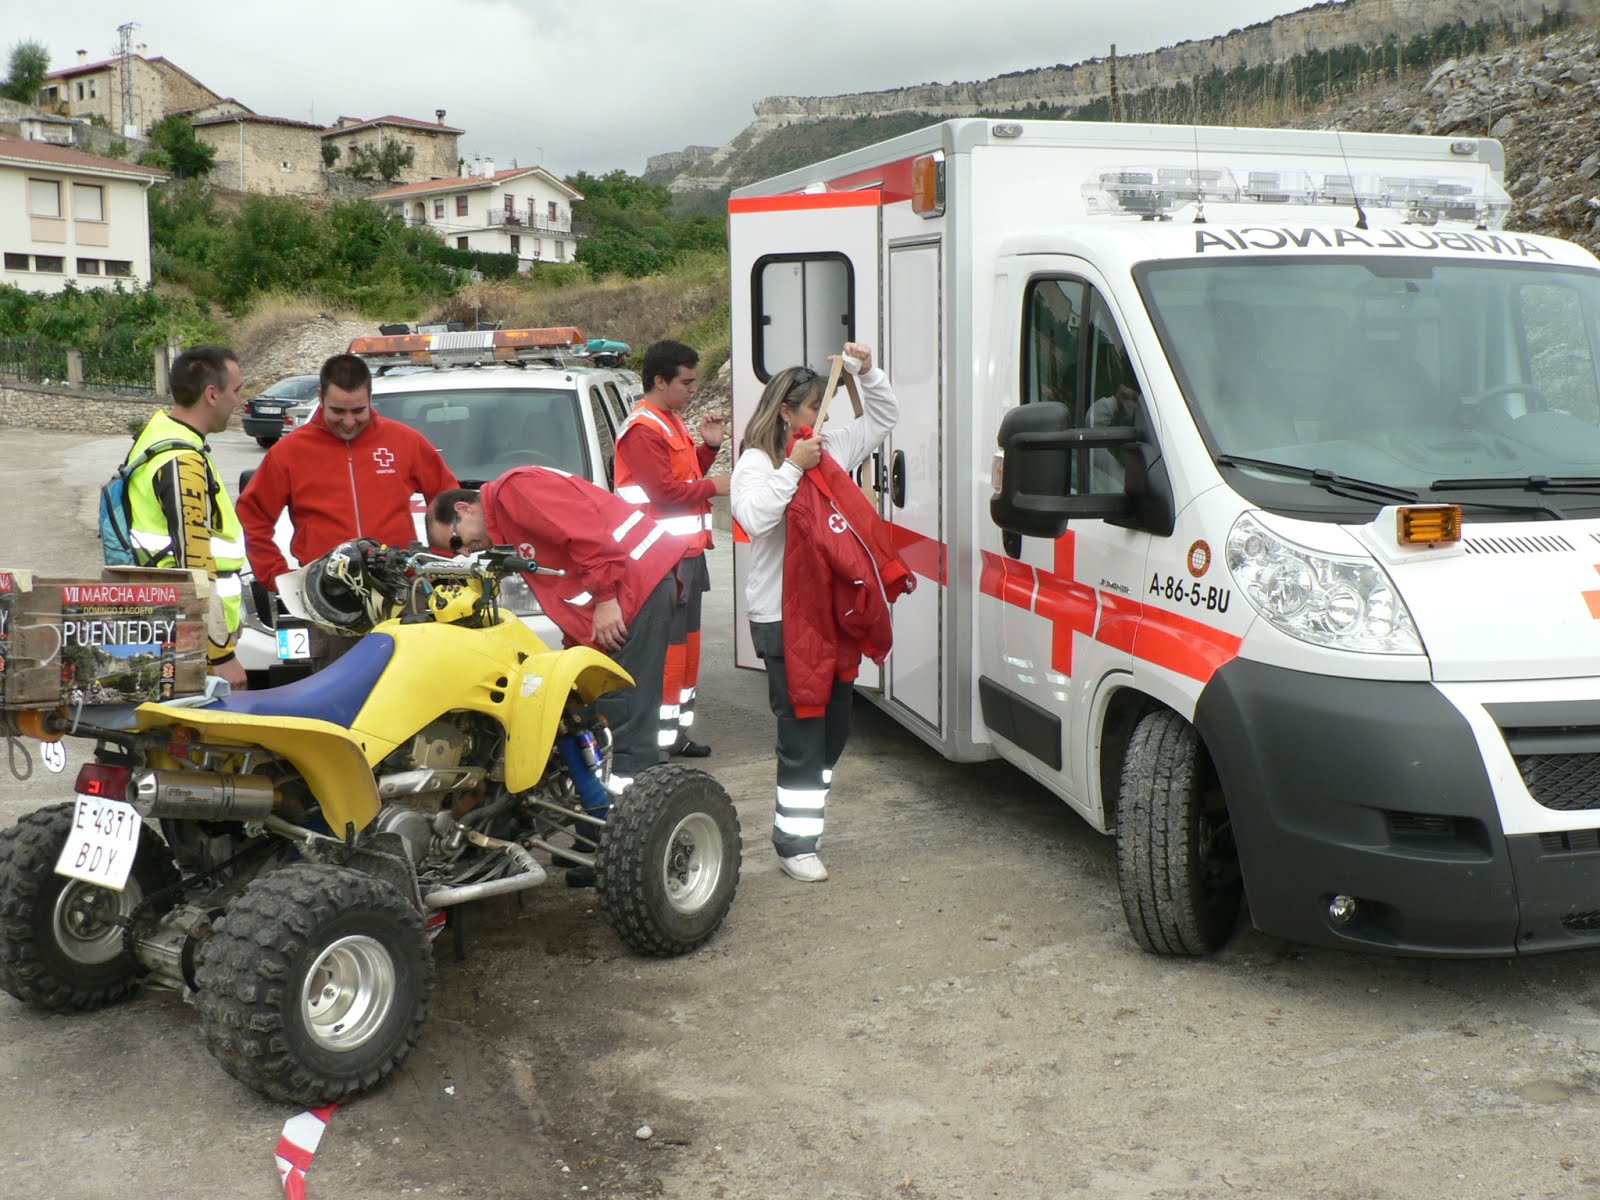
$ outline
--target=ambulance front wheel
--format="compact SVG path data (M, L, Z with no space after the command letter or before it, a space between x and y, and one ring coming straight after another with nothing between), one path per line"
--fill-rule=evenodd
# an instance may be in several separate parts
M1241 876L1228 811L1212 766L1193 727L1173 711L1163 710L1147 714L1136 725L1124 758L1116 836L1118 880L1127 923L1136 942L1147 951L1160 954L1205 955L1224 945L1237 922L1242 894Z

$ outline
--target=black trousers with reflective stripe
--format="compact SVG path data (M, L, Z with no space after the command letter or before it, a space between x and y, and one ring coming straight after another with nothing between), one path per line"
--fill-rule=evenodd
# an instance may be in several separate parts
M613 738L613 772L631 778L660 761L657 739L663 672L672 613L677 597L677 581L670 571L657 585L628 626L628 635L622 647L610 656L635 679L634 687L605 692L593 707L608 720Z
M755 650L766 666L770 706L777 719L777 773L773 843L778 854L785 857L816 852L822 829L825 802L831 783L831 774L844 749L850 732L853 683L835 680L824 715L810 718L796 717L789 695L781 622L750 622L750 627Z

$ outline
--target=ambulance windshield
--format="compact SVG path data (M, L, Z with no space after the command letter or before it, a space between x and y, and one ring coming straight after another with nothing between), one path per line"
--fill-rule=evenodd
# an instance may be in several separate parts
M1166 352L1213 454L1301 469L1288 472L1228 463L1230 484L1260 504L1349 510L1351 496L1313 488L1308 472L1328 472L1422 493L1423 499L1449 499L1453 481L1469 482L1474 503L1504 480L1507 490L1527 490L1542 477L1600 477L1600 271L1517 264L1389 258L1315 258L1147 265L1137 275ZM1600 507L1600 478L1592 488L1561 502L1562 510Z

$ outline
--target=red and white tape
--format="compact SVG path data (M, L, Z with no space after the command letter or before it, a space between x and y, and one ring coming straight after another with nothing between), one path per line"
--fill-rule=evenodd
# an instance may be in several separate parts
M293 1115L285 1124L275 1152L277 1167L287 1200L306 1200L306 1175L324 1132L327 1122L338 1105L331 1104Z

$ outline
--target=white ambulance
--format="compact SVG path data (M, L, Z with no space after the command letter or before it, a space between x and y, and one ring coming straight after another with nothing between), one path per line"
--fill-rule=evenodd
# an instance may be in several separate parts
M739 190L730 199L735 437L773 372L801 361L819 370L847 338L874 344L902 406L900 424L864 475L921 585L895 605L896 649L862 687L883 709L953 761L1004 757L1116 839L1120 892L1135 941L1155 953L1210 953L1230 935L1243 898L1258 929L1300 942L1423 955L1507 954L1600 945L1600 262L1574 244L1507 231L1502 148L1485 139L959 119ZM740 611L737 661L758 667Z

